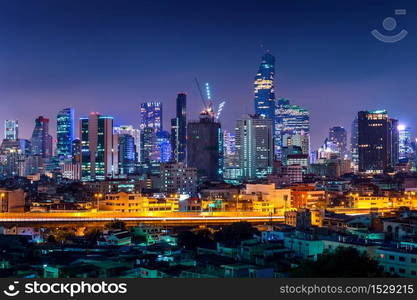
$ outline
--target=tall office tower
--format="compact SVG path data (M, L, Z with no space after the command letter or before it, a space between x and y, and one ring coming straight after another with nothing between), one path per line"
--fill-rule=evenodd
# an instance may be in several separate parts
M254 101L255 109L255 113L267 118L274 120L275 114L275 93L274 88L275 66L275 57L269 53L265 53L262 57L260 66L254 80L254 93L255 97Z
M398 126L399 140L399 160L408 162L413 152L412 143L411 128L401 124Z
M290 136L293 135L298 135L309 136L310 132L310 116L309 111L300 106L296 105L291 105L288 99L281 98L277 100L277 105L275 113L276 117L275 122L275 131L274 138L275 148L274 152L277 159L281 159L281 149L283 146L283 139L284 135Z
M120 125L122 126L114 127L114 133L119 135L126 134L127 134L133 137L136 148L136 152L139 154L140 152L140 131L139 129L135 129L132 125ZM138 161L139 159L139 155L138 156Z
M369 173L380 173L392 169L398 162L399 141L398 130L398 121L394 119L389 118L386 110L377 110L373 111L360 111L358 114L358 138L359 160L359 171Z
M186 112L186 93L178 93L176 101L176 117L171 120L171 137L172 157L173 162L185 162L186 156L186 129L187 125Z
M118 148L119 158L118 160L119 164L119 174L124 175L134 174L136 171L136 166L138 153L136 152L136 148L135 141L134 137L128 134L119 134L118 137L119 150Z
M44 158L50 158L52 155L52 138L49 134L49 119L39 116L35 121L35 126L33 131L31 140L32 152L33 155L38 155Z
M171 161L172 157L172 154L171 137L168 131L161 131L156 134L157 144L158 148L157 149L158 153L158 157L157 160L161 162L167 162Z
M142 130L146 128L153 128L155 132L155 133L160 131L163 129L162 116L162 103L160 102L146 102L141 104L140 109L140 129Z
M66 108L62 110L57 114L57 142L56 155L60 157L68 157L72 155L72 142L74 139L74 108Z
M222 171L222 165L221 167L223 153L221 137L221 124L215 121L214 114L208 109L201 112L199 121L193 121L188 123L187 130L187 165L188 167L197 169L198 177L200 182L209 181L215 181L221 179Z
M16 140L19 138L18 131L18 121L16 120L5 120L4 133L4 139L9 140Z
M235 145L236 140L235 137L235 133L232 133L224 129L223 134L223 143L224 163L225 167L228 166L234 166L235 164L235 156L236 152Z
M347 155L347 133L345 129L340 126L336 126L329 129L329 139L336 147L337 152L340 153L341 158L345 158Z
M141 135L140 139L141 143L140 150L140 162L145 165L150 165L151 161L153 161L157 160L158 152L158 148L157 144L156 135L153 128L147 127L146 127L142 130L141 131Z
M273 161L273 137L272 120L263 117L259 115L245 115L242 119L237 121L236 130L236 150L238 165L241 171L243 179L248 179L263 178L272 173Z
M96 180L103 180L107 177L113 176L117 169L117 158L115 157L117 153L117 145L113 136L113 118L108 116L104 116L97 113L91 113L88 118L80 118L80 138L81 136L82 166L81 170L83 181Z
M72 142L72 153L73 163L81 163L81 152L82 154L81 147L81 143L80 139L74 139Z
M358 170L359 158L358 139L358 120L357 116L356 116L352 123L351 130L351 138L350 151L351 159L354 170Z

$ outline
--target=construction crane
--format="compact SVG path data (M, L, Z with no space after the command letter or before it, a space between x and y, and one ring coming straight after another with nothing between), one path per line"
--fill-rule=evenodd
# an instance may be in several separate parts
M216 121L218 121L220 117L220 116L225 104L226 104L226 101L222 101L219 105L217 110L216 117L215 116Z

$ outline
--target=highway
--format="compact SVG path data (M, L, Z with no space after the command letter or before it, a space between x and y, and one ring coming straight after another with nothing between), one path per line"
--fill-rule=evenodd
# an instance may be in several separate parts
M283 222L284 218L283 211L279 214L273 215L257 212L150 212L145 215L142 213L101 212L29 212L25 213L0 213L0 225L13 225L30 226L35 225L44 227L51 226L65 226L69 225L92 226L102 225L116 219L123 221L131 225L135 225L140 223L147 224L160 224L170 226L191 226L196 225L227 224L243 221L260 224L270 222ZM330 208L328 210L338 213L344 213L350 215L356 215L369 214L372 210L368 208L354 209L356 208ZM378 209L378 212L387 212L392 211L392 208Z
M218 224L228 224L241 221L245 221L253 223L280 222L284 221L284 216L280 215L271 215L248 212L205 212L201 213L189 212L162 212L157 213L153 212L146 215L127 213L101 212L72 212L68 213L0 213L0 225L5 225L18 224L23 226L34 225L50 226L69 225L95 226L100 224L104 224L116 219L120 220L132 225L141 223L146 224L161 224L169 226L180 226Z

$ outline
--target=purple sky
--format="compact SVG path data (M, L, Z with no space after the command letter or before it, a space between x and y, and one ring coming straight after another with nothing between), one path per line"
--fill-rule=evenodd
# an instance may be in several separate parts
M417 5L415 1L358 0L343 4L338 1L285 1L271 0L248 4L236 1L217 2L157 1L69 1L42 1L38 3L17 0L0 2L0 130L5 119L19 119L22 138L30 137L36 116L42 115L51 119L51 132L55 132L55 115L61 108L75 107L77 118L95 110L115 117L115 125L130 124L137 126L139 122L139 103L156 99L164 103L164 127L169 130L169 121L174 115L175 96L179 92L186 92L188 96L188 119L197 119L202 104L193 77L198 77L201 83L210 82L217 105L222 99L227 101L221 121L224 128L233 129L236 121L243 113L253 113L253 79L258 67L262 53L261 45L265 45L277 58L276 96L289 98L293 104L303 105L311 111L312 141L314 149L321 144L331 126L342 125L349 129L356 112L365 109L387 109L392 117L399 118L401 122L416 128L417 92ZM393 44L382 43L371 36L370 31L376 29L388 34L382 27L382 19L393 15L396 8L407 8L407 16L396 16L398 27L394 34L404 27L410 33L403 41Z

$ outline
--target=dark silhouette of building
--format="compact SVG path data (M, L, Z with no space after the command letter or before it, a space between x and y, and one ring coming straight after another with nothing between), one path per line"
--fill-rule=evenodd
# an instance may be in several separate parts
M32 154L41 156L43 158L50 158L52 155L52 137L49 133L49 119L39 116L35 121L35 125L32 136L31 140L32 150Z
M186 93L179 93L176 100L176 117L171 120L171 137L172 157L173 162L185 162L186 156L186 129L187 125L186 114Z
M358 139L359 161L359 171L369 173L380 173L391 170L398 162L399 143L398 126L398 121L390 118L385 110L377 110L375 111L360 111L358 114Z
M209 108L200 114L200 121L189 122L187 128L187 157L188 167L197 169L197 174L200 182L207 181L215 181L221 179L222 168L221 167L222 156L221 127L220 123L215 121L214 114Z

